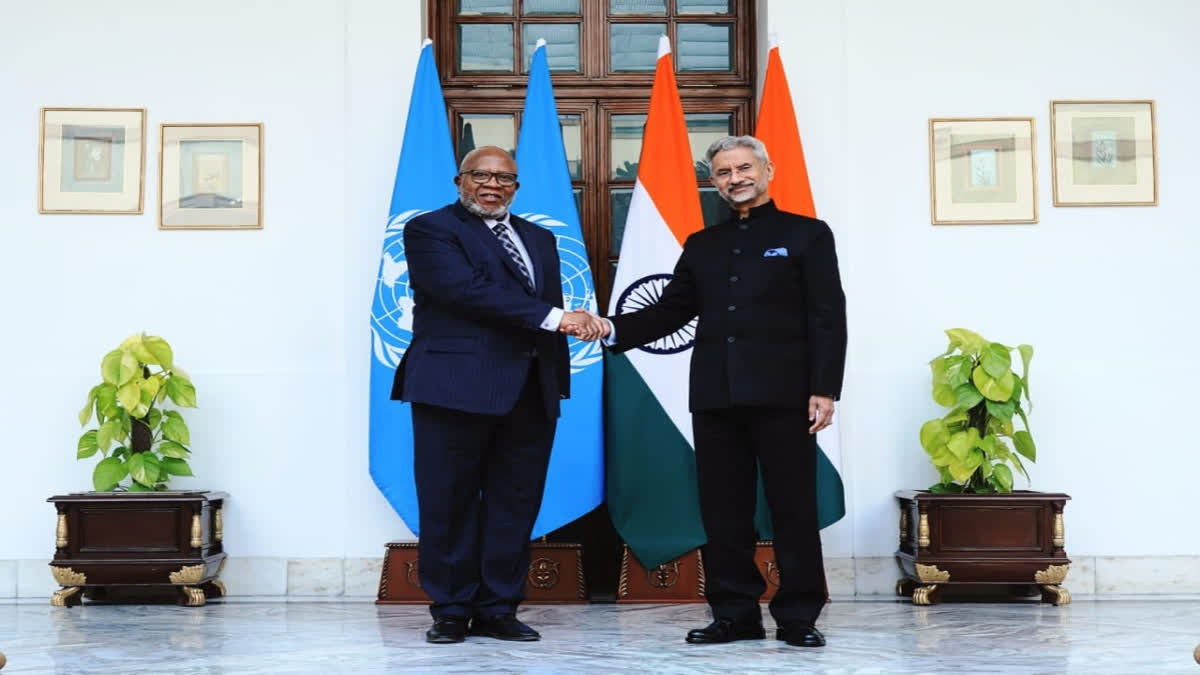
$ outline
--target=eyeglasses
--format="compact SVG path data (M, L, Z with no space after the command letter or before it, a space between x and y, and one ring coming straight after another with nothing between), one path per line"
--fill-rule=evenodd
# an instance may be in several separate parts
M459 175L469 175L471 179L475 184L484 185L494 178L499 185L503 187L510 187L516 184L517 180L517 175L513 173L501 172L492 172L479 170L462 171Z

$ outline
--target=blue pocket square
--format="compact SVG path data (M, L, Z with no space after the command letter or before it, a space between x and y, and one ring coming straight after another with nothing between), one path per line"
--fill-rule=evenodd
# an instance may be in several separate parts
M788 249L785 247L781 247L779 248L774 248L768 249L764 252L763 257L788 257Z

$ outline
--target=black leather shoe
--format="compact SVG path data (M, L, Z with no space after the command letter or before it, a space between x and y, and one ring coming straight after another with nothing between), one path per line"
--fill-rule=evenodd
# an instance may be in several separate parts
M464 617L445 616L437 618L431 627L426 633L426 641L430 643L458 643L464 641L468 631L468 620Z
M471 622L470 635L486 636L502 640L515 641L535 641L540 640L540 634L536 631L517 619L513 614L490 617L477 617Z
M811 622L799 621L781 625L777 628L776 639L785 641L789 645L801 647L821 647L826 645L824 636Z
M705 644L726 643L738 640L765 639L765 633L761 622L749 621L738 622L728 618L718 618L705 628L690 630L686 637L686 642L694 644Z

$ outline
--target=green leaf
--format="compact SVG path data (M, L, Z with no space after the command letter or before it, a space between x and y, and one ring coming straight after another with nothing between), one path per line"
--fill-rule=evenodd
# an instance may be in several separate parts
M956 404L956 398L953 389L947 384L935 384L932 391L933 399L940 405L953 408Z
M1023 368L1021 376L1025 384L1025 389L1027 401L1029 389L1028 384L1028 371L1030 362L1033 356L1034 349L1031 345L1023 344L1017 347L1022 359ZM1032 405L1031 401L1028 402Z
M948 469L952 477L958 482L963 483L969 480L977 467L975 466L968 466L965 462L959 461L949 464Z
M938 483L930 486L929 491L935 494L947 494L953 492L953 491L950 487L943 483Z
M988 435L980 439L976 446L978 448L989 456L995 453L996 449L997 437L992 434L988 434Z
M81 459L93 456L99 451L99 445L97 439L98 430L93 429L86 432L80 437L77 446L77 459Z
M173 441L165 441L160 444L157 451L165 457L172 458L184 459L189 455L190 451L182 445Z
M166 458L161 461L161 468L168 474L179 476L193 476L192 470L188 464L184 459L172 458Z
M972 358L965 356L958 355L947 357L947 383L952 387L956 388L968 382L972 365Z
M944 444L946 433L945 427L941 419L928 420L922 426L919 433L920 441L922 446L928 454L932 454L940 445Z
M117 404L117 385L107 383L99 386L101 387L97 392L97 409L104 417L109 418L118 414L119 408Z
M130 352L122 350L119 364L118 379L114 384L118 386L125 384L137 376L141 376L142 372L142 367L137 358Z
M166 381L166 387L167 393L173 402L182 407L196 407L196 395L194 387L190 381L183 377L178 375L174 375Z
M85 426L92 416L98 393L102 385L95 385L89 392L87 401L85 405L81 410L79 414L80 425Z
M948 466L952 462L958 461L958 459L946 446L942 446L934 451L930 456L930 461L935 467L940 468Z
M977 447L969 449L966 457L962 463L966 466L972 468L972 470L977 469L987 460L983 452Z
M152 355L154 360L146 360L147 363L161 365L165 369L173 369L173 353L171 348L167 342L163 338L156 336L146 336L142 339L142 343L147 351Z
M972 381L984 397L993 401L1002 402L1011 398L1014 386L1014 374L1010 372L999 378L992 378L981 365L972 372Z
M1005 420L1011 420L1016 410L1016 405L1011 399L1003 402L999 402L988 400L985 402L987 411L991 416Z
M951 349L956 348L960 349L965 354L969 354L977 357L984 346L988 341L978 334L972 331L960 328L945 330L950 340Z
M152 401L157 394L163 383L163 378L159 373L151 377L142 380L139 384L143 394L142 399L143 402Z
M1030 433L1025 430L1019 430L1013 436L1014 444L1017 452L1032 461L1036 461L1036 447Z
M127 474L127 467L118 459L110 457L102 460L97 464L93 472L93 485L95 490L100 491L109 491L116 487Z
M116 458L120 458L124 457L129 454L128 448L124 446L119 446L114 448L111 454L111 457Z
M106 421L98 430L96 438L96 443L100 451L107 451L113 440L119 439L124 437L121 421L118 417Z
M153 492L154 488L146 486L136 482L133 482L128 488L128 492Z
M1000 492L1011 492L1013 484L1013 475L1011 470L1006 464L998 464L993 467L993 476L992 474L993 484L995 484Z
M1008 348L998 343L989 343L982 352L981 357L981 364L985 371L994 378L1000 378L1011 370L1011 355Z
M959 461L965 461L968 451L976 446L979 440L979 435L977 429L971 428L966 431L959 432L952 435L948 443L948 448Z
M162 409L153 409L148 411L146 418L146 424L152 431L156 431L160 422L161 422L163 415Z
M989 477L989 484L976 487L974 491L978 494L992 494L996 492L995 488L990 485L991 481ZM991 475L990 470L987 475L990 477Z
M935 358L930 362L932 382L936 385L939 384L944 384L948 381L947 374L947 357L940 356Z
M120 386L117 391L117 398L121 405L127 410L133 411L139 404L141 400L141 390L139 383L135 378Z
M177 411L165 411L165 418L162 423L163 437L167 440L175 441L185 446L190 445L190 431Z
M130 352L142 363L151 364L157 363L153 354L146 349L143 339L145 336L142 334L138 334L129 337L121 343L120 349Z
M128 461L128 467L129 473L134 480L141 484L151 488L160 479L161 471L160 460L153 453L144 452L132 455Z
M120 383L121 369L122 350L118 349L109 352L102 358L101 369L101 373L104 383L116 386Z
M970 383L966 383L955 389L956 402L955 407L960 410L968 410L979 404L984 398L980 391Z

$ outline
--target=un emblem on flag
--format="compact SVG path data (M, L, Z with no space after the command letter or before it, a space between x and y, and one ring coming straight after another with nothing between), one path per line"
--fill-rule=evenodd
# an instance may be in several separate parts
M672 279L672 275L660 273L643 277L628 286L620 296L617 305L617 314L634 312L653 304L660 298L663 290ZM675 332L637 349L653 354L666 355L679 353L691 348L694 344L698 320L694 318L683 327Z
M408 268L404 252L403 233L405 224L414 217L429 212L429 210L413 209L396 215L390 219L387 227L371 312L372 345L375 359L388 368L397 367L412 338L412 312L414 303L408 281Z
M523 213L518 216L549 230L556 238L560 261L560 269L564 306L568 310L583 308L596 313L597 305L585 246L582 241L569 235L570 227L564 222L545 214ZM578 373L601 360L603 347L599 342L585 342L569 335L568 340L572 374Z

